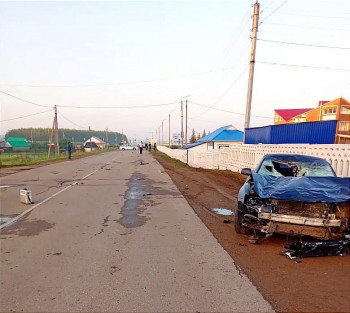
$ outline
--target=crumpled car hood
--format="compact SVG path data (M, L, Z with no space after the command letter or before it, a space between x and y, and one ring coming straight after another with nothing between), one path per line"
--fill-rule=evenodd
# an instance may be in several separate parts
M322 202L333 203L350 201L350 177L343 178L339 177L286 177L284 176L278 177L267 175L262 175L257 173L253 173L254 191L261 199L271 199L296 201L305 202Z

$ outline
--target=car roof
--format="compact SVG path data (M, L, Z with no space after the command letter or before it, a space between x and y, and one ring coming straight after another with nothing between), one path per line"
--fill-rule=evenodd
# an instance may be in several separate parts
M293 154L267 154L263 157L264 159L268 157L271 158L276 158L284 160L297 161L301 162L318 161L326 161L325 159L317 157L307 155Z

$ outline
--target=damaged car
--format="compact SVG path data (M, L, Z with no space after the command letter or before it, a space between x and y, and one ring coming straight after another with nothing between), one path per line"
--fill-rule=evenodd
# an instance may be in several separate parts
M235 231L240 234L250 234L253 230L270 236L275 233L297 236L307 236L322 240L331 240L349 238L350 204L350 177L337 177L330 164L324 159L305 155L287 154L269 154L264 156L254 172L248 168L242 169L241 173L249 176L241 188L238 195L238 205L235 216Z

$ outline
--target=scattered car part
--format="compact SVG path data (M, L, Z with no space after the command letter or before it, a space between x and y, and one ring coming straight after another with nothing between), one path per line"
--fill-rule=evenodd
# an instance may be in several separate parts
M350 241L348 238L343 240L334 240L311 242L295 242L289 243L284 246L286 250L282 253L291 259L301 258L306 257L333 256L344 256L349 254L350 245Z

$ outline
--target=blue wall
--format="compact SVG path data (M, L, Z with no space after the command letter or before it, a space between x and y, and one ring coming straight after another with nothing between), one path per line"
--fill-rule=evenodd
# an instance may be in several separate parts
M246 144L302 144L334 144L337 124L337 120L331 120L333 121L311 122L300 123L292 124L276 125L264 126L266 127L250 128L246 129L245 140Z

